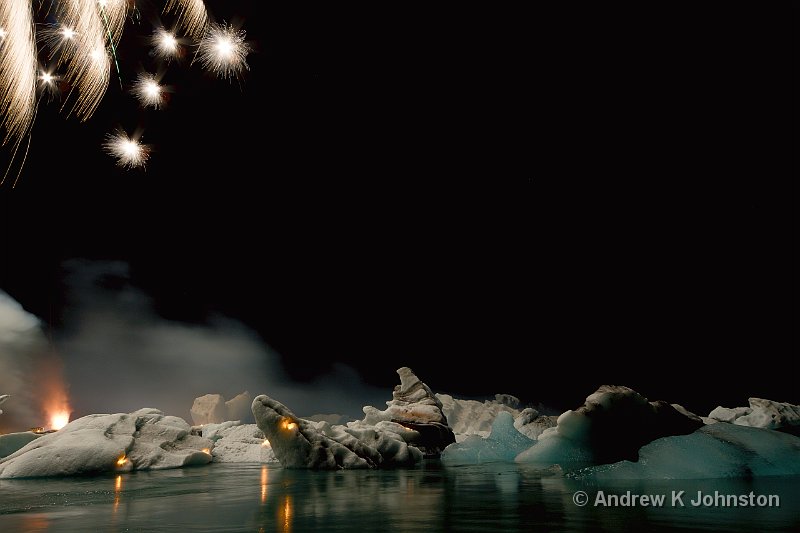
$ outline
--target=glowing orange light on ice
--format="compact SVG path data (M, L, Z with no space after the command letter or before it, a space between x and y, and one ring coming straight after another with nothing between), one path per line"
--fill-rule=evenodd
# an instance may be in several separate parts
M262 442L261 446L264 447L270 447L271 445L268 439L266 439Z
M69 411L60 411L52 414L50 416L49 424L51 429L57 430L61 429L69 423L70 415Z

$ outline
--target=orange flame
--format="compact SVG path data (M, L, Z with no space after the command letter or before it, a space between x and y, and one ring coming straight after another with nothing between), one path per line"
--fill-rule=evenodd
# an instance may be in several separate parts
M58 411L50 414L49 423L51 429L57 430L61 429L69 423L70 419L70 411Z
M72 410L69 404L66 385L63 374L63 366L57 354L53 353L43 359L38 369L38 385L42 392L40 396L43 400L42 409L50 429L57 430L61 429L69 423Z
M123 452L119 457L116 462L117 466L124 466L128 460L126 454Z

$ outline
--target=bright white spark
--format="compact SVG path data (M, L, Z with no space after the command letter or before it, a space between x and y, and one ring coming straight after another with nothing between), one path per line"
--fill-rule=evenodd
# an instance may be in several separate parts
M69 56L75 53L77 44L75 38L76 34L73 29L63 25L57 24L46 24L43 29L37 31L36 36L37 40L43 42L49 50L49 60L59 56L63 59L61 62Z
M55 15L60 24L59 29L61 42L53 43L54 36L43 38L52 44L51 57L57 53L58 57L57 66L63 66L65 71L64 78L73 89L64 104L71 100L70 113L74 112L80 120L88 120L101 102L107 88L110 77L111 64L109 55L105 51L109 38L109 31L103 18L97 0L68 0L57 3ZM113 34L114 23L107 15L109 26ZM72 35L68 40L65 35Z
M140 144L138 140L130 138L122 130L106 136L106 141L103 145L106 152L117 159L117 165L125 168L144 167L145 164L149 157L150 150L148 146Z
M160 107L164 100L163 89L156 79L154 74L144 73L139 75L133 87L134 96L139 100L140 104L144 107L150 106L156 109Z
M187 34L196 39L203 35L205 29L208 22L208 16L203 0L169 0L165 6L164 11L165 13L173 11L178 13L178 24L185 30Z
M150 39L154 47L154 55L160 59L168 61L177 56L179 49L178 41L173 33L169 32L162 28L159 28Z
M51 101L60 95L60 89L58 83L58 77L47 71L43 71L39 76L40 86L43 95L47 101Z
M11 141L18 145L31 124L35 113L36 86L38 65L36 53L32 9L30 0L1 0L0 5L0 28L3 28L3 43L0 47L0 130L4 130L2 144Z
M237 77L243 69L250 69L245 60L251 48L245 41L246 34L244 30L238 30L229 25L212 23L204 35L199 44L196 57L206 69L214 71L219 77L228 78Z

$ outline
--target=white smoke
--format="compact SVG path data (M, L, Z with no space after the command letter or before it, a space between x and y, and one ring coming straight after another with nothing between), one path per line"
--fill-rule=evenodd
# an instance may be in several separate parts
M299 384L291 381L281 366L279 357L256 332L234 319L216 315L202 324L188 323L165 319L156 312L151 298L131 284L128 264L121 262L73 260L65 265L69 305L64 311L64 330L56 332L56 344L63 359L71 393L71 403L76 413L127 412L144 407L152 407L191 420L189 411L195 398L207 394L220 394L229 399L246 390L255 395L264 393L277 398L299 414L339 413L357 417L363 405L377 401L382 402L391 397L391 392L365 385L351 368L335 365L333 373L310 384Z
M24 310L20 304L4 292L0 290L0 395L11 395L3 404L3 413L0 417L0 431L5 432L12 430L27 429L33 425L38 425L42 419L37 398L37 371L48 351L48 345L39 320L33 315Z

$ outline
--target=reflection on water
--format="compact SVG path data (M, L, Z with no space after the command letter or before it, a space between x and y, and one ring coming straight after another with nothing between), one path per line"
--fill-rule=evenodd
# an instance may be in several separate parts
M555 473L513 464L480 465L447 468L433 461L417 468L400 470L319 472L285 469L272 465L213 464L201 467L153 472L135 472L108 476L19 480L0 480L0 532L57 531L123 531L138 530L263 532L348 531L531 531L638 530L657 531L678 527L692 529L724 529L729 531L800 530L800 492L796 490L798 478L763 478L755 481L726 480L635 482L598 485L565 478ZM600 491L610 494L636 493L667 494L678 489L689 495L704 492L779 494L780 508L611 507L575 505L573 495L582 490L592 499Z
M268 479L268 468L265 464L261 468L261 503L263 504L267 501Z

